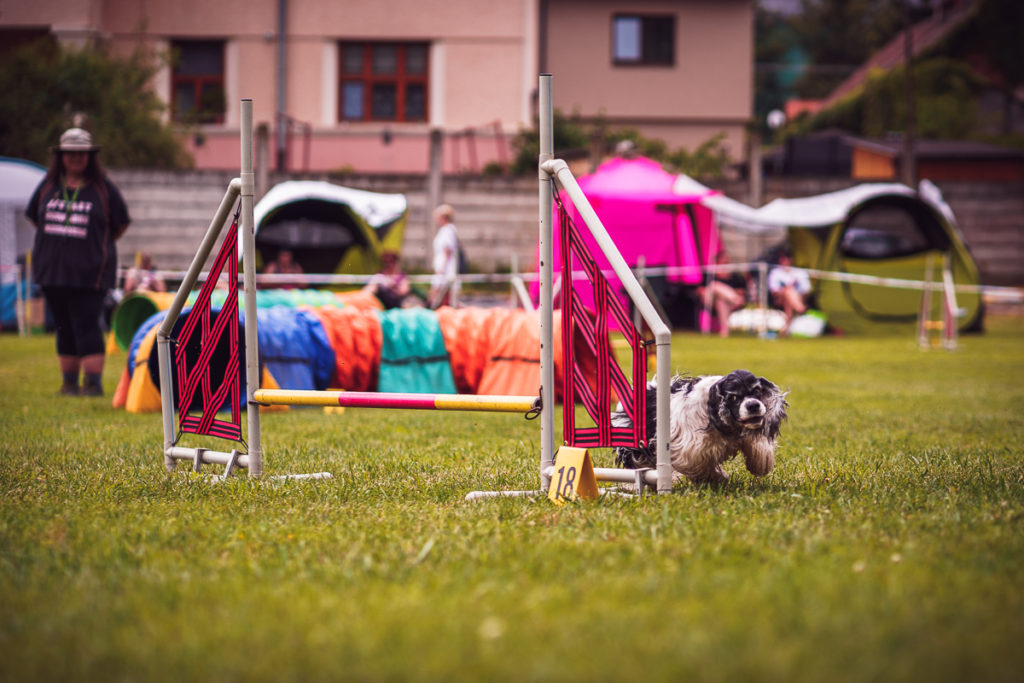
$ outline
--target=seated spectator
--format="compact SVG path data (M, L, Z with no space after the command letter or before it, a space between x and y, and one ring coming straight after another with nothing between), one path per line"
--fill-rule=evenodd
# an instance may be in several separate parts
M778 265L769 271L767 286L774 306L781 309L785 315L785 325L779 333L784 336L788 333L789 326L793 318L804 313L807 309L807 297L810 293L811 287L809 279L805 271L793 267L791 256L788 250L783 250L778 257Z
M396 308L416 304L417 300L412 293L410 282L400 267L398 253L389 250L381 255L381 268L369 281L364 287L364 291L375 295L387 309Z
M141 253L138 258L137 264L126 273L123 290L125 296L134 292L166 292L166 284L156 275L156 269L151 256L147 253Z
M729 317L731 313L743 307L747 299L747 280L744 275L734 270L716 270L713 278L704 286L698 289L698 293L702 298L705 308L713 310L719 322L719 335L726 338L729 334ZM724 251L720 251L716 256L716 266L726 266L729 262L728 256Z
M264 274L302 274L304 269L294 260L292 252L286 248L278 252L276 259L265 266ZM285 289L295 288L301 282L298 278L295 282L279 281L269 284L270 287L275 287Z

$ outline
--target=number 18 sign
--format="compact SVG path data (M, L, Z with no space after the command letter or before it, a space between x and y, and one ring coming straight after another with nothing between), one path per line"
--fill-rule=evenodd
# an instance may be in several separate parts
M579 498L587 500L596 499L599 495L594 469L587 449L563 446L557 452L548 492L548 498L554 502L560 504L566 500L575 500Z

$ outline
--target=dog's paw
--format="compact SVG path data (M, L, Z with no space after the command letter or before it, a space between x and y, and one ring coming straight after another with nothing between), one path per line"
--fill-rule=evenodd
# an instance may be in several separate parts
M727 482L729 478L729 475L719 464L712 473L709 483L716 484L723 484Z
M775 464L774 444L772 440L759 438L743 444L741 448L743 453L747 470L755 476L762 477L771 472Z
M719 465L712 470L692 475L689 478L692 483L699 485L720 485L726 483L729 478L729 474Z

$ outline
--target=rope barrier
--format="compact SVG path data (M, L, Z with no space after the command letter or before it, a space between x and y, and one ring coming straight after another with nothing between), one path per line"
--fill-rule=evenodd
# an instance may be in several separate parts
M795 268L806 272L810 278L893 288L938 291L943 289L943 283L893 278L824 270ZM257 284L324 285L365 285L373 275L367 274L257 274L256 279ZM637 269L638 273L647 276L662 276L673 277L696 273L708 273L736 271L757 272L763 262L756 261L734 264L698 266L656 266ZM477 284L510 284L518 280L529 283L539 281L538 273L492 273L462 274L457 277L462 283ZM956 284L953 289L958 293L977 293L1013 301L1024 301L1024 290L1013 287L982 285ZM184 278L185 271L158 270L155 275L166 280L179 280ZM429 285L433 280L433 274L408 275L410 282ZM573 281L589 279L584 270L574 270L572 276ZM612 269L601 269L601 273L607 277L615 277ZM210 273L204 272L199 275L199 282L205 281ZM122 269L121 275L128 271Z

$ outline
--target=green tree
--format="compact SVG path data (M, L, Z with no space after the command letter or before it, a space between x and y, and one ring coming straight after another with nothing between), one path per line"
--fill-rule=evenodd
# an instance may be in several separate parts
M160 64L157 58L138 52L127 58L111 57L101 46L79 50L65 50L50 42L42 41L6 54L0 60L0 90L5 94L0 100L0 148L7 155L48 163L51 148L77 115L83 115L94 138L103 148L103 164L115 167L189 167L192 161L174 130L160 119L166 107L148 85Z
M1001 91L1004 99L1004 110L1001 125L1003 133L1012 133L1012 105L1016 98L1014 93L1024 84L1024 42L1021 38L1024 25L1024 4L1018 0L981 0L973 19L951 36L937 48L963 59L969 59L988 77L989 83Z
M949 59L934 59L914 65L916 128L917 135L925 139L959 139L969 136L975 126L978 114L976 102L982 88L982 83L965 64ZM893 130L904 130L906 113L905 84L905 68L899 67L880 79L871 79L866 86L863 99L864 116L862 133L870 137L879 137Z
M792 88L806 65L807 53L802 48L788 18L781 13L768 10L758 6L755 11L755 62L754 85L754 121L759 131L766 137L770 133L767 123L768 114L773 110L784 108L786 100L795 94Z
M726 137L724 132L711 137L703 142L692 152L684 148L679 148L668 156L668 165L675 171L697 178L711 178L720 177L728 166L729 158L727 150L723 143Z
M916 21L931 13L927 4L906 0L802 0L802 11L792 17L792 26L802 46L810 56L810 65L806 74L795 86L801 97L819 98L827 95L876 51L882 47L902 29L904 21L903 12L905 3L910 2L911 22Z
M917 118L916 123L917 134L924 139L956 139L970 137L978 122L977 99L983 88L983 82L965 63L945 58L937 58L913 64ZM893 131L902 131L905 126L905 68L899 67L890 71L871 76L860 89L829 109L804 122L793 125L789 131L792 135L830 128L838 128L868 137L881 137Z
M554 110L552 117L552 135L555 154L563 154L569 150L577 151L587 149L592 140L591 133L581 120L578 114L567 116L559 110ZM513 174L522 175L536 169L539 155L539 133L537 127L522 129L512 141L512 147L517 151L510 168Z
M1003 144L1021 145L1021 135L1013 135L1012 112L1016 99L1014 93L1024 82L1024 41L1020 40L1019 28L1024 22L1024 4L1014 0L976 0L970 15L948 35L917 56L913 64L916 105L916 134L923 139L991 138L992 122L980 112L979 102L986 89L1002 90L1005 105L999 128L1004 136L998 140ZM900 66L886 73L872 74L859 89L831 108L806 121L790 127L787 134L796 134L835 127L869 137L881 136L892 131L902 131L905 126L904 68Z

